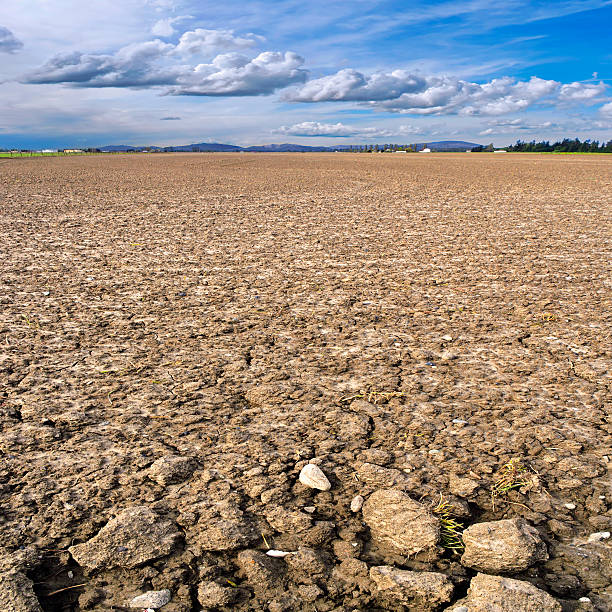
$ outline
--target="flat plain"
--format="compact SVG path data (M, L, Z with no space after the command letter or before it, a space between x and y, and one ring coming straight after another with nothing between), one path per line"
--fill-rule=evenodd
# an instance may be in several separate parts
M416 557L388 550L350 502L382 488L402 491L439 517L441 498L461 526L520 517L536 528L549 558L511 575L551 594L568 610L606 610L612 608L609 532L612 526L610 403L612 387L612 157L462 154L146 154L0 161L0 559L0 569L19 568L31 579L43 610L120 610L143 591L169 589L173 598L161 611L222 610L421 610L451 606L464 595L475 570L460 563L461 551L442 547ZM445 602L410 604L375 587L369 567L381 565L446 574L456 590ZM132 521L124 510L137 506L144 527L151 515L165 533L133 556ZM297 478L309 460L317 464L332 483L329 492L307 488ZM298 554L277 558L262 555L270 548ZM83 562L76 553L96 536Z

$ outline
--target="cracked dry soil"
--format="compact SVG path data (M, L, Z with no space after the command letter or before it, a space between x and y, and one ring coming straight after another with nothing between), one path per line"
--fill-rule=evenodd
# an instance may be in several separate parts
M461 565L460 556L444 549L428 556L401 556L374 542L360 512L350 511L351 500L382 488L398 489L427 506L446 500L462 525L522 516L538 530L550 558L514 576L552 594L566 610L606 610L612 607L610 540L588 541L590 533L610 531L612 520L610 411L612 294L611 261L612 159L608 156L284 154L158 154L12 160L0 166L0 462L0 553L3 569L20 568L32 581L43 611L125 610L131 598L151 589L172 591L163 612L186 612L210 607L228 610L364 610L409 609L380 600L363 568L375 565L446 574L455 586L454 602L462 598L475 571ZM170 530L134 552L117 537L101 555L71 555L128 508ZM524 465L529 484L494 498L490 493L511 459ZM332 482L330 491L311 490L297 481L301 468L312 459ZM310 552L263 562L257 550L297 551L300 546ZM131 562L116 558L124 549Z

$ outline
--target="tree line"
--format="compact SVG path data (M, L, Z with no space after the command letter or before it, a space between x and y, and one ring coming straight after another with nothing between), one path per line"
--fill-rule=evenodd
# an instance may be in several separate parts
M581 141L577 138L573 139L566 138L553 143L549 141L543 141L537 142L534 140L527 142L519 140L514 144L503 148L507 151L514 152L541 152L564 153L612 153L612 140L600 143L598 140L589 140ZM482 152L493 151L495 147L491 144L489 145L476 147L471 150L474 152Z

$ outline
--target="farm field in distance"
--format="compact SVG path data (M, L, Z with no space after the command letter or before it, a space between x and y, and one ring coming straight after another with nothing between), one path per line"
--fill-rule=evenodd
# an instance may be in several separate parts
M25 158L0 161L0 569L17 568L32 581L43 611L120 610L144 591L169 589L172 599L161 612L204 610L434 610L458 607L477 571L525 581L551 595L563 611L611 610L612 444L610 417L612 382L612 158L608 156L449 154L407 155L214 153ZM493 571L481 560L461 563L461 530L481 522L523 518L543 542L528 567ZM396 541L405 502L403 493L422 505L424 515L441 522L441 539L408 553ZM404 601L375 566L446 574L444 586ZM305 487L297 478L309 460L317 464L332 484L328 491ZM391 490L401 497L390 516L374 504L379 490ZM270 549L293 553L280 559L263 554Z

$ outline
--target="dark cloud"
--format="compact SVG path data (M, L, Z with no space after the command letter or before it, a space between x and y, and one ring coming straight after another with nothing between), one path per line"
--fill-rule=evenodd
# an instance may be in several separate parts
M183 118L176 116L166 116L168 117L163 117L159 120L166 121L173 121L180 120Z
M0 25L0 52L9 53L14 53L18 51L23 47L23 43L8 29Z

